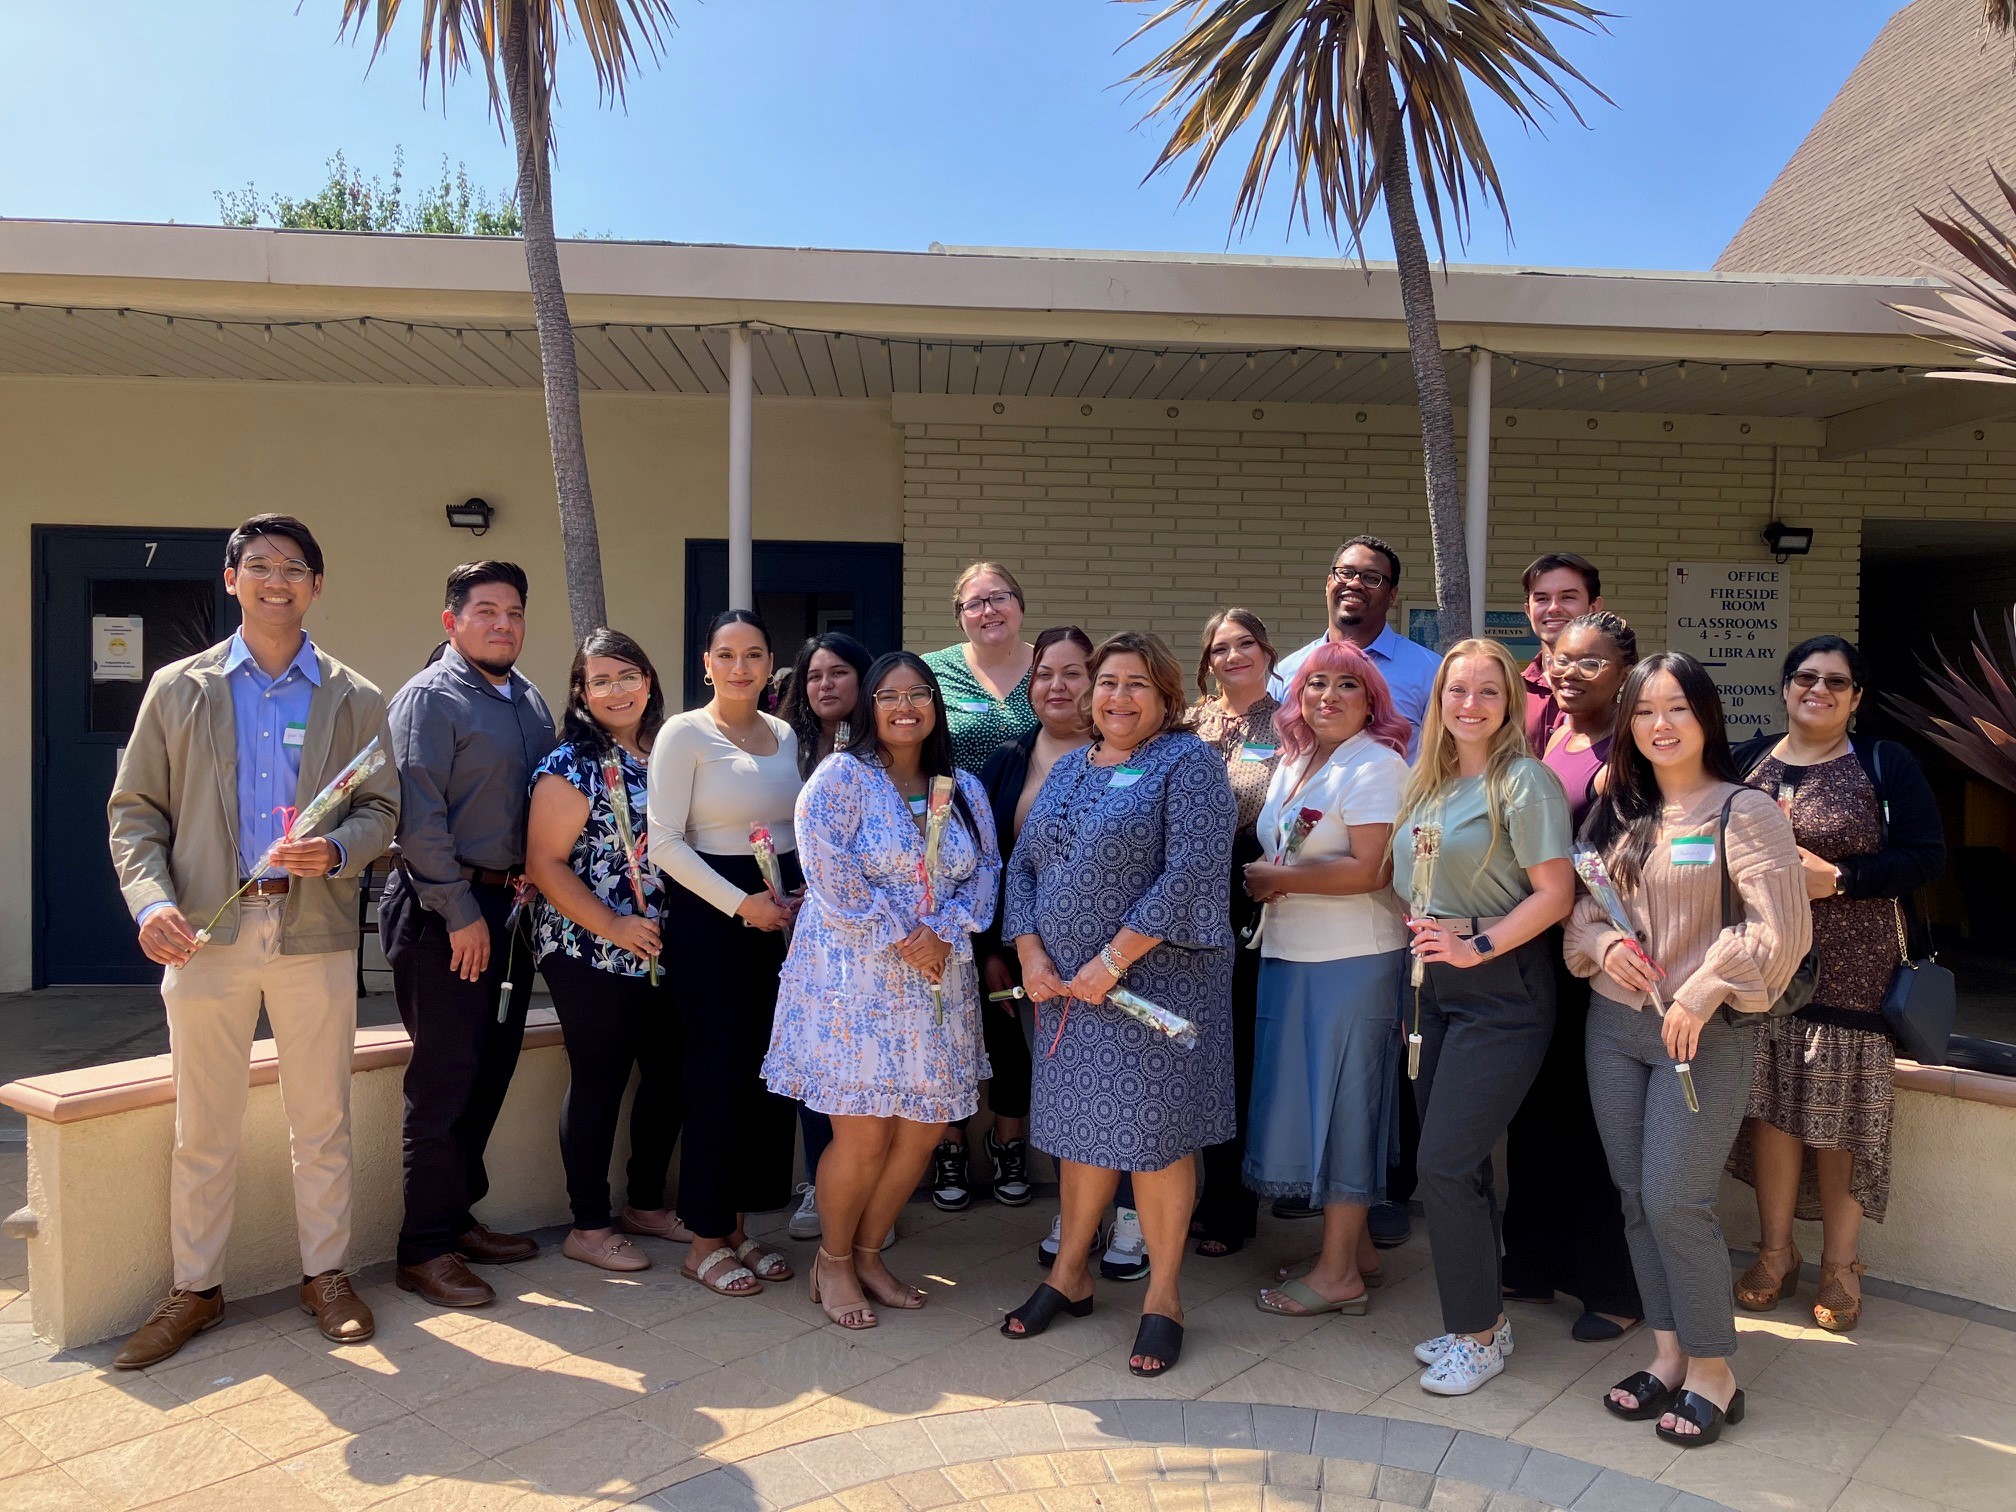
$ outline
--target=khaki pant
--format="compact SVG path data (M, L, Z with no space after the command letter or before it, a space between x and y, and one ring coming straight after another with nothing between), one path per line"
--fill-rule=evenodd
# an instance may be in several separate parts
M205 945L184 968L166 968L162 986L170 1035L177 1112L171 1174L171 1234L176 1285L196 1290L220 1285L234 1207L238 1152L249 1088L249 1055L263 998L275 1036L283 1105L290 1128L293 1182L303 1274L311 1276L345 1266L350 1239L352 1186L349 1102L356 1024L355 961L349 952L285 956L278 951L282 899L247 897L236 943Z

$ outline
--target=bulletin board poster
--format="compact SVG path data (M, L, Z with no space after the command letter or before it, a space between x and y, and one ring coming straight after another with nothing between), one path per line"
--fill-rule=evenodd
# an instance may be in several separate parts
M1523 667L1539 653L1540 644L1523 609L1486 609L1484 636L1503 644L1516 662ZM1403 607L1407 638L1439 653L1444 650L1440 635L1438 610L1432 605L1410 603Z
M1788 644L1790 578L1786 568L1770 563L1669 563L1667 570L1668 649L1690 654L1708 670L1721 694L1729 738L1734 742L1782 728L1784 707L1779 688L1779 675Z

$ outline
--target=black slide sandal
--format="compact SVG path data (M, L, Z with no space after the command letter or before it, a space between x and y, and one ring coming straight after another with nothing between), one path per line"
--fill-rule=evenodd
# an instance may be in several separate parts
M1031 1339L1046 1331L1061 1311L1076 1319L1088 1316L1094 1311L1094 1298L1089 1295L1080 1301L1072 1301L1055 1288L1045 1283L1039 1285L1029 1299L1019 1308L1009 1313L1001 1326L1001 1334L1012 1340ZM1022 1331L1011 1330L1010 1323L1022 1323Z
M1134 1376L1144 1378L1156 1377L1174 1367L1180 1359L1184 1336L1184 1326L1173 1319L1161 1314L1143 1314L1131 1352L1128 1368ZM1159 1367L1152 1369L1135 1364L1134 1358L1149 1356L1163 1361Z
M1727 1410L1717 1407L1710 1399L1690 1390L1683 1390L1669 1409L1674 1416L1695 1425L1700 1431L1694 1434L1684 1434L1661 1425L1655 1427L1656 1436L1667 1442L1689 1448L1712 1444L1718 1439L1724 1423L1740 1424L1745 1414L1745 1397L1740 1387L1732 1396Z
M1610 1390L1627 1392L1637 1399L1638 1405L1634 1408L1627 1408L1615 1401L1608 1391L1602 1399L1604 1407L1612 1414L1628 1421L1640 1421L1659 1418L1671 1409L1679 1389L1669 1386L1648 1371L1641 1370L1614 1385Z

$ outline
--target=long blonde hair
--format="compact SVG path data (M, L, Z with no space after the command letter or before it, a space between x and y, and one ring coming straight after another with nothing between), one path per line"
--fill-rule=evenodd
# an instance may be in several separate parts
M1530 754L1525 735L1523 684L1518 666L1501 642L1483 638L1467 638L1447 651L1438 669L1424 715L1419 750L1403 794L1395 831L1400 836L1410 815L1435 806L1459 771L1455 738L1447 731L1442 711L1445 689L1455 663L1463 657L1481 657L1493 661L1505 691L1506 716L1488 744L1484 786L1492 839L1483 864L1488 865L1504 826L1505 797L1514 763Z

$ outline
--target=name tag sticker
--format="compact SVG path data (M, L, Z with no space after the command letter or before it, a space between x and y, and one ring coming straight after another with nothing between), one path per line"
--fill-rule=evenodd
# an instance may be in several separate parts
M923 795L906 799L908 807L914 816L924 816L928 810L927 800Z
M994 706L988 701L984 700L965 700L958 703L957 707L963 712L979 714L990 712Z
M297 723L288 723L283 730L283 746L301 748L305 743L305 724Z
M1711 835L1675 837L1671 842L1671 864L1677 867L1688 866L1712 866L1716 860L1715 840Z
M1114 769L1109 784L1110 789L1123 789L1135 785L1145 774L1145 770L1123 766Z
M1278 753L1278 746L1248 742L1241 747L1238 758L1242 761L1266 762L1274 759Z

